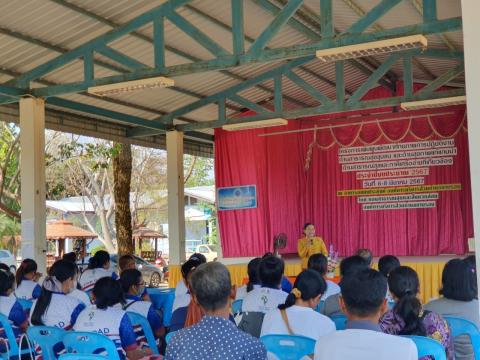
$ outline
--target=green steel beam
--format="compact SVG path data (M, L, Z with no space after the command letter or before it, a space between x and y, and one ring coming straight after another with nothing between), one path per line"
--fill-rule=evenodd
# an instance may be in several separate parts
M335 33L334 29L333 18L333 13L332 0L320 0L320 29L322 37L333 37Z
M2 95L6 95L9 97L14 97L16 98L20 96L28 94L28 91L14 87L9 86L0 84L0 94Z
M282 93L282 74L277 74L279 75L274 76L273 81L274 79L274 110L277 112L281 112L283 108Z
M403 60L403 81L404 91L404 95L408 100L413 94L413 78L412 57L410 56L405 56Z
M226 100L227 99L223 98L218 101L218 120L220 124L221 124L225 123L227 119L226 110Z
M395 6L403 0L383 0L372 9L364 16L357 21L346 30L345 33L361 33L366 30L380 18L393 8Z
M425 95L427 96L432 94L436 90L450 81L454 79L464 72L464 66L463 61L462 63L449 70L431 82L431 83L424 87L415 94L420 95Z
M138 69L147 67L146 65L126 55L119 52L108 46L104 46L96 49L96 53L97 52L105 56L127 68L132 69Z
M245 45L244 22L244 4L243 0L231 0L232 12L232 31L233 51L235 55L239 55L245 53Z
M346 111L372 109L399 106L402 102L409 101L418 101L422 100L446 98L454 96L460 96L465 94L465 89L457 89L455 90L443 91L434 93L430 95L415 94L411 99L407 99L403 96L399 96L381 99L364 101L352 104L346 103L341 104L333 103L332 105L292 110L281 112L274 112L266 114L258 114L253 116L232 118L228 119L226 123L221 123L217 120L192 124L178 125L174 127L180 131L186 131L218 127L227 124L232 124L243 123L281 117L289 119L294 119L308 116L347 112Z
M327 104L331 102L331 100L317 89L313 86L308 83L303 79L293 72L291 71L286 73L286 76L293 82L298 86L301 88L311 96L322 104Z
M424 22L426 22L433 21L437 19L437 5L436 0L423 0L423 16Z
M164 17L156 17L153 21L153 29L154 35L153 39L154 51L154 61L155 67L160 68L165 67L165 44L164 21Z
M344 61L340 60L335 63L336 79L336 99L337 103L342 104L344 103L345 99L345 89L344 68Z
M270 111L266 108L243 97L239 95L235 94L234 94L227 97L231 100L239 104L244 107L254 111L257 113L269 112L267 111Z

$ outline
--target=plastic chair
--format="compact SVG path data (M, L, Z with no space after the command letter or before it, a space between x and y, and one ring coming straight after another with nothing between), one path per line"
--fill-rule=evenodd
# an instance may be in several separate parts
M335 323L336 329L337 330L345 330L346 326L346 323L347 319L345 315L335 315L330 317L333 322Z
M8 342L8 346L7 351L8 352L0 353L0 359L9 359L14 357L18 357L19 353L23 355L26 354L30 354L30 349L25 349L21 351L19 349L16 338L10 323L8 319L4 314L0 314L0 327L3 331L6 336Z
M274 354L279 360L297 360L303 357L314 353L315 345L316 341L308 337L293 335L264 335L260 339L266 347L267 352Z
M317 306L315 310L316 311L320 313L321 313L322 310L325 304L325 300L321 300Z
M437 341L427 337L410 335L408 336L402 336L410 339L416 344L418 355L418 359L426 356L433 356L435 360L446 360L446 353L444 347Z
M158 346L155 339L151 326L146 318L136 313L132 312L127 312L130 320L133 326L141 326L142 330L147 342L149 347L154 355L159 355Z
M93 354L102 348L107 354L107 356L103 356L103 359L107 358L110 360L121 360L114 342L104 335L87 332L67 332L63 338L63 342L68 353L89 354Z
M36 345L39 346L42 352L42 358L47 359L55 359L56 355L54 349L55 345L62 343L63 337L65 334L65 330L56 327L42 326L32 326L27 329L27 335L28 339Z
M169 328L172 315L173 305L175 297L175 289L173 288L164 289L158 288L147 288L147 293L148 293L152 303L156 309L163 311L163 325Z
M451 330L452 336L455 337L462 335L469 335L470 339L474 353L475 360L480 360L480 332L477 326L473 323L465 319L455 317L451 317L445 316L444 318L448 323Z
M85 354L72 353L68 354L64 354L59 357L59 360L106 360L105 356L92 354Z
M25 311L30 311L33 305L33 301L24 299L17 299L17 300Z
M170 332L166 335L165 340L166 344L168 344L169 343L171 338L175 335L176 331L172 331L174 332Z
M243 300L239 299L241 300L236 300L231 303L231 306L233 314L236 315L242 312L242 308Z

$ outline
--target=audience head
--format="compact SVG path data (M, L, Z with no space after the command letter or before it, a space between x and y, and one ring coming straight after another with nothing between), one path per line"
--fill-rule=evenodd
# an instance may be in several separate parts
M15 281L15 277L13 273L11 273L7 265L7 269L6 270L3 266L0 269L0 296L9 296L14 290Z
M313 270L320 274L322 277L326 275L328 270L328 259L324 255L319 253L320 254L314 254L309 257L307 268Z
M361 257L357 255L355 255L343 259L340 264L340 275L343 277L351 274L355 274L357 272L368 268L369 266L367 262Z
M210 314L219 311L224 310L228 313L230 305L229 301L231 294L231 283L230 274L227 268L222 264L218 262L209 262L211 263L202 264L196 269L192 276L191 281L194 301L196 301L207 314Z
M348 318L357 320L362 319L370 320L376 323L386 310L387 306L385 296L387 289L387 280L381 273L375 270L365 267L353 274L350 274L342 278L340 285L341 289L341 293L340 304L343 312L346 313Z
M90 258L89 261L88 269L102 268L107 269L110 267L110 257L109 253L103 250L100 250L95 253L95 255Z
M248 267L247 269L248 273L249 281L247 285L247 292L249 292L253 290L254 285L260 284L259 273L259 266L262 259L258 257L253 259L248 263Z
M11 270L9 266L3 263L0 263L0 270L4 270L10 272L11 272Z
M367 263L369 267L372 265L373 257L371 250L364 248L360 249L359 249L356 254L357 255L363 258Z
M471 301L477 298L477 289L476 276L475 272L465 260L457 259L451 259L445 266L442 275L442 288L439 292L446 298L461 301Z
M68 252L70 253L65 253L62 258L64 260L74 263L76 263L77 259L77 254L74 252Z
M61 293L68 294L76 288L75 275L76 277L77 268L75 264L71 262L63 260L57 260L50 269L48 275L44 280L39 298L37 299L35 307L31 317L31 323L34 325L43 325L42 317L49 307L53 293Z
M315 235L315 228L313 224L311 223L306 223L303 228L303 232L306 237L314 237Z
M192 274L202 263L198 258L192 258L188 260L182 265L181 270L182 276L186 284L188 285L189 281L190 278Z
M145 283L143 279L142 274L139 270L135 269L129 269L123 271L120 276L120 280L123 290L125 294L133 295L141 297L144 292L145 288Z
M134 259L133 255L123 255L119 258L118 263L118 265L120 273L124 272L123 271L136 268L135 257Z
M395 256L391 255L385 255L380 258L378 264L378 268L381 273L386 277L388 277L389 273L393 270L401 266L399 259Z
M425 336L426 332L420 316L422 309L421 301L417 297L419 290L419 279L417 274L412 268L405 266L401 266L390 272L388 279L389 290L395 301L394 312L404 321L405 325L399 335L416 335Z
M17 287L21 285L22 280L34 280L37 275L37 271L38 267L36 262L32 259L27 258L22 261L16 273L16 279Z
M195 259L200 261L201 265L202 264L207 262L206 256L200 253L194 253L189 257L189 261L191 259Z
M273 255L265 257L260 261L259 268L259 276L262 286L273 288L280 288L284 271L284 264L283 260Z
M117 304L124 304L125 300L121 285L119 281L115 280L111 277L103 277L98 280L95 285L92 291L93 299L97 308L100 309L105 309L113 306Z
M325 281L319 273L313 270L308 269L301 272L297 277L292 290L286 299L285 304L279 305L279 309L285 309L294 305L298 305L315 309L318 305L322 296L325 292L327 286Z

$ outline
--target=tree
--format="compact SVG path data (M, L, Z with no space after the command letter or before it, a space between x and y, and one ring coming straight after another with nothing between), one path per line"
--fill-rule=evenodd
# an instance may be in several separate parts
M0 211L11 218L20 219L20 180L19 182L20 170L19 155L20 151L19 140L19 133L18 129L15 125L2 122L0 122Z
M128 254L133 254L135 251L132 236L132 220L130 202L130 193L132 169L132 154L130 144L118 143L113 146L118 148L118 151L113 158L113 176L114 188L115 210L115 223L119 255Z
M214 185L213 170L213 159L203 157L199 157L190 155L184 155L184 182L186 187L194 187L199 186Z

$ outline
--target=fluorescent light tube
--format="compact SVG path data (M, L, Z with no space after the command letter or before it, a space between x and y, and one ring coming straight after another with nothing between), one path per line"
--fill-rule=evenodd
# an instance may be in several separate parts
M250 129L254 129L270 127L279 126L283 126L288 124L288 120L281 118L270 119L257 121L248 122L232 124L222 125L222 129L229 131L245 130Z
M400 103L400 107L404 110L414 110L430 108L435 108L449 106L457 105L461 105L466 103L466 96L457 96L453 97L435 99L431 99L419 101L407 102Z
M87 90L88 93L93 94L100 96L113 95L125 93L133 91L155 88L169 87L174 85L174 80L164 77L153 77L155 78L150 78L138 80L128 81L123 82L97 86L93 87L89 87Z

